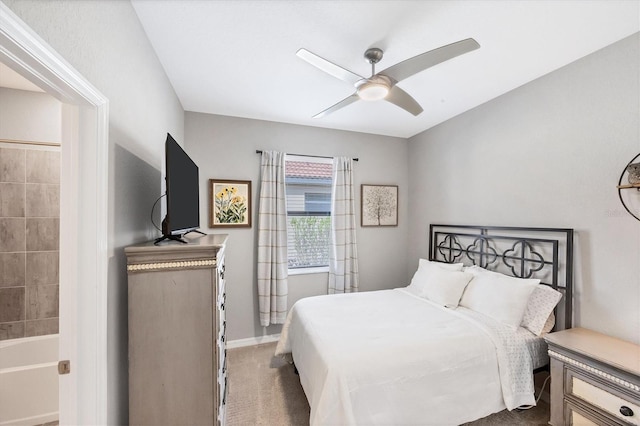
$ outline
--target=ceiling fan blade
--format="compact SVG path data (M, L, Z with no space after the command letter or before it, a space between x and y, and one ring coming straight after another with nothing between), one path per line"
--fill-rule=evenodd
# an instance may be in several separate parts
M297 56L323 71L339 79L355 85L355 83L363 79L363 77L358 75L335 64L301 47L296 53Z
M354 93L350 96L344 99L330 107L317 114L312 117L314 118L321 118L331 113L351 104L359 99L358 95Z
M419 105L417 101L402 89L394 85L391 89L385 100L399 107L416 116L423 112L423 108Z
M384 70L378 73L391 78L397 82L399 82L411 76L428 68L468 52L479 48L481 46L472 38L470 38L440 47L403 61Z

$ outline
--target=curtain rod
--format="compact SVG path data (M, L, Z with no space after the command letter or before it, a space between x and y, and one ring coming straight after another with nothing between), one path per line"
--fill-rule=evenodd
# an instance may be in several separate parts
M331 157L325 156L311 155L297 154L293 154L289 153L288 155L304 157L321 158L333 158ZM261 150L256 150L256 154L262 154L263 151ZM357 162L358 160L359 162L359 158L353 158L352 160Z

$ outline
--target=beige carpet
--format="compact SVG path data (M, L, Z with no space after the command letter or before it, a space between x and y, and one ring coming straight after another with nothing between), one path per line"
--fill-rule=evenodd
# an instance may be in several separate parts
M229 391L227 405L227 426L245 425L309 425L309 406L302 388L293 367L279 358L274 357L275 343L228 350ZM549 418L549 405L540 400L539 405L530 410L519 412L506 410L468 424L475 426L506 425L547 425Z

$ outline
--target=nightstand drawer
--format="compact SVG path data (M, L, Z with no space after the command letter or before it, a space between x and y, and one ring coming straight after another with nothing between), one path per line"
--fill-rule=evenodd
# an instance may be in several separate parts
M575 398L566 397L564 403L564 420L563 424L567 426L623 426L628 424L615 419L611 415L603 413L601 409L596 411L594 407L580 402Z
M584 378L570 370L567 370L567 377L570 381L570 390L567 394L580 399L589 405L597 408L605 412L622 421L635 425L640 425L640 406L636 403L632 402L613 393L614 392L612 385L595 384L588 379Z
M575 411L571 411L571 415L570 419L571 421L571 425L576 426L598 426L598 424L588 419L577 412Z

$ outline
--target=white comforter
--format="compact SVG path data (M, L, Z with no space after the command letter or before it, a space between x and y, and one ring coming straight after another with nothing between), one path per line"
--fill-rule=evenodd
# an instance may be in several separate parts
M311 406L310 425L317 425L388 425L411 424L454 425L477 419L506 408L512 409L521 405L534 405L531 359L523 340L513 331L486 317L463 308L452 310L441 307L401 289L361 293L313 297L298 301L292 308L285 323L276 351L277 355L291 354L299 372L301 383Z

